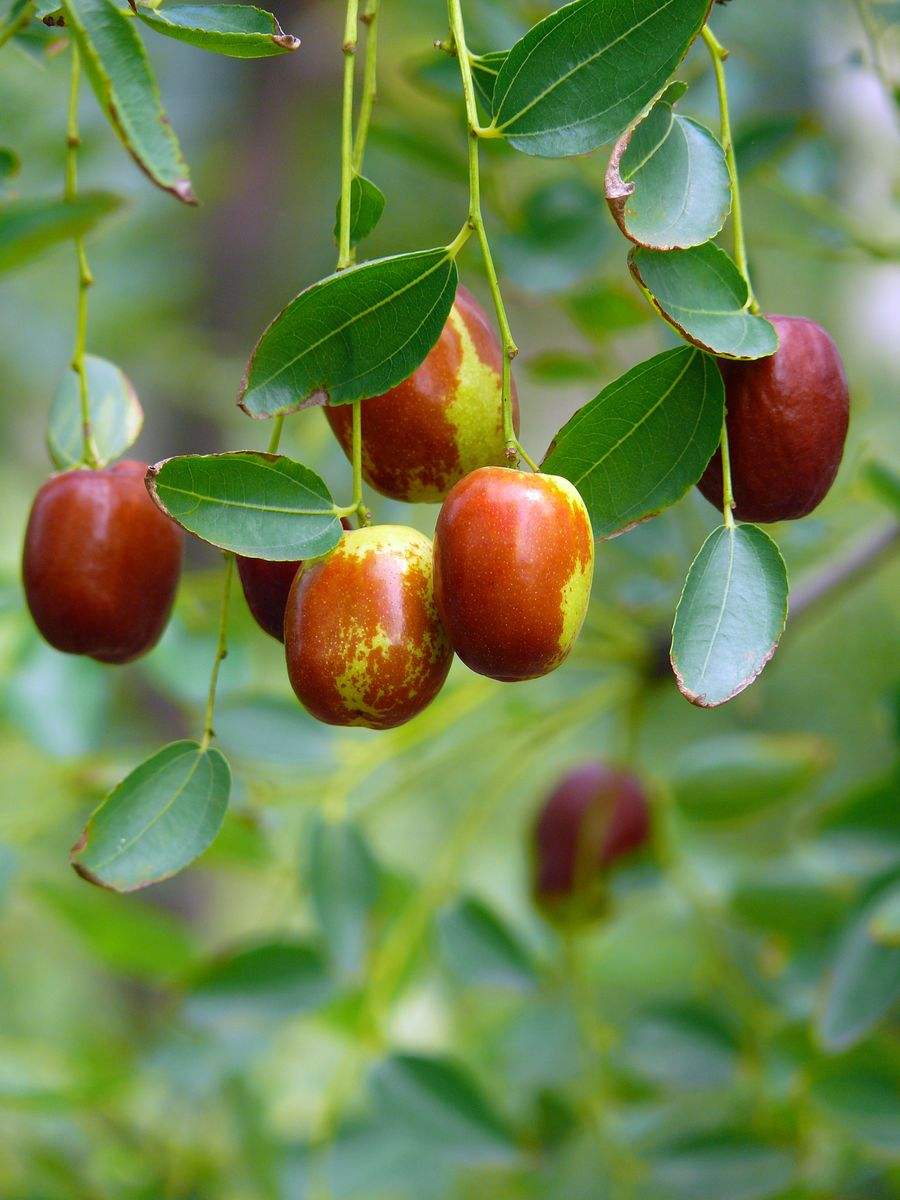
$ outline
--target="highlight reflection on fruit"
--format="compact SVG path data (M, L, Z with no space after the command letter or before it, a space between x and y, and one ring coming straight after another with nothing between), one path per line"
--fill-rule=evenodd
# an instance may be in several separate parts
M432 546L429 539L412 528L382 525L346 532L337 548L326 558L305 565L296 576L288 598L284 626L288 676L299 699L312 715L327 723L385 729L407 722L429 704L446 680L453 653L436 614L432 591Z
M502 350L484 310L466 288L459 286L451 313L438 341L412 376L383 395L365 400L362 405L363 471L367 482L383 495L409 502L440 502L455 483L477 467L505 462L501 401ZM326 406L325 415L349 458L352 444L352 405ZM513 384L513 419L518 433L518 405Z

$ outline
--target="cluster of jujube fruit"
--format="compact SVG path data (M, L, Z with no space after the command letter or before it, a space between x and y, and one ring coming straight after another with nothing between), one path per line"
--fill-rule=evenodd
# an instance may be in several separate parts
M298 698L315 717L332 724L389 728L409 720L430 703L446 680L454 652L473 670L501 681L525 680L547 674L566 660L584 621L592 583L594 545L588 513L576 488L564 478L507 468L501 404L501 351L482 308L461 287L442 335L413 376L386 394L363 402L362 447L365 477L382 494L404 501L443 500L434 542L411 527L388 525L347 528L331 554L305 562L275 562L236 556L247 604L262 629L284 642L288 674ZM25 537L24 576L28 605L41 632L55 648L113 662L129 662L154 646L168 620L180 571L182 534L144 490L144 464L121 463L102 470L76 469L52 478L37 495ZM350 409L327 409L328 422L347 449Z

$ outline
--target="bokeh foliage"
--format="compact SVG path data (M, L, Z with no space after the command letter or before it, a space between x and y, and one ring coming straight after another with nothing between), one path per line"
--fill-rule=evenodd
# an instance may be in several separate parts
M69 246L3 278L0 310L3 528L0 622L0 925L0 1194L25 1198L469 1197L669 1200L890 1197L900 1188L897 900L897 563L887 564L791 618L778 657L751 691L715 713L691 709L660 665L660 650L688 563L716 516L699 496L600 548L592 613L574 658L555 678L505 689L456 668L438 702L409 726L387 734L330 731L303 717L285 682L280 652L235 601L216 732L235 773L231 809L216 845L184 876L132 899L93 890L69 870L66 853L99 798L162 742L195 736L215 644L220 567L215 554L195 545L173 625L150 658L118 672L56 654L40 643L24 612L16 566L28 502L49 468L43 443L45 416L68 363L76 289ZM238 64L154 37L150 51L202 205L194 212L150 188L112 139L92 97L82 104L84 188L126 196L128 205L89 246L95 276L90 349L125 369L146 408L141 457L261 448L261 431L234 407L242 370L259 330L294 293L332 270L342 6L323 0L276 15L305 44L295 55ZM855 7L840 0L736 0L713 17L728 46L755 287L769 309L807 314L829 327L845 354L855 400L849 445L835 489L812 519L776 530L797 592L893 516L886 490L870 467L896 461L896 311L895 115L871 70ZM539 449L574 411L634 363L675 344L629 281L626 249L602 202L605 153L554 165L485 144L485 205L511 305L526 444ZM373 255L445 243L465 214L465 147L454 64L429 49L447 24L441 0L385 0L381 90L366 169L387 203L366 250ZM565 939L542 924L528 897L528 835L536 805L563 768L597 755L629 763L654 789L656 852L617 877L605 920ZM22 163L1 182L10 195L48 195L61 190L67 65L50 29L0 59L0 140ZM318 411L291 416L284 448L346 494L347 467ZM470 40L476 51L508 46L548 5L485 1L471 7ZM693 88L678 110L713 125L714 93L704 57L695 50L682 69ZM435 512L370 499L378 518L432 527ZM474 251L459 261L463 280L485 296ZM882 21L890 4L864 7Z

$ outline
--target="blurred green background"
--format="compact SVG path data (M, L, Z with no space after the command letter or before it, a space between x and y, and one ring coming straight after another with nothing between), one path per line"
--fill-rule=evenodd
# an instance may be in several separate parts
M552 678L507 688L455 668L439 702L410 725L386 735L322 728L300 713L284 677L280 647L257 630L236 594L216 732L235 773L230 815L214 847L182 877L134 897L112 897L77 880L66 857L90 810L124 773L165 741L198 734L213 647L222 564L194 542L171 629L148 659L119 670L59 655L38 641L24 609L17 569L28 504L49 469L43 442L47 410L72 348L76 275L70 246L3 280L0 296L0 755L0 1195L11 1200L90 1198L494 1198L731 1200L900 1197L900 1043L897 1038L897 883L898 562L886 561L790 621L779 653L753 688L720 711L697 711L680 698L660 656L682 579L716 514L699 496L599 549L592 612L573 660ZM134 382L148 415L137 457L264 446L269 429L240 415L233 399L258 332L297 290L333 269L343 4L311 0L277 8L283 27L304 39L298 54L254 63L221 59L146 33L166 104L191 166L201 207L191 211L151 187L114 140L91 94L82 97L81 185L117 190L129 204L88 246L95 277L88 349L118 363ZM737 0L712 15L729 60L755 287L769 311L804 314L825 324L843 351L854 397L850 437L836 486L812 518L774 530L798 589L894 518L870 467L898 462L898 113L872 69L857 5L836 0ZM626 250L601 201L605 155L545 163L485 146L486 206L517 342L524 443L538 457L563 421L623 370L671 343L627 278ZM385 217L365 249L370 256L446 243L465 216L464 138L452 64L430 48L447 30L441 0L383 0L381 88L365 171L388 196ZM653 791L658 852L617 875L607 917L579 936L563 939L543 923L529 899L528 835L539 800L565 768L597 756L630 765ZM7 192L30 197L62 188L68 57L54 29L36 55L10 44L0 57L0 140L23 159ZM323 814L347 816L369 849L339 902L316 893L310 834ZM349 499L349 469L316 409L289 418L282 450L322 472L336 496ZM473 49L504 48L550 5L482 0L466 4ZM682 109L715 126L715 97L705 57L695 48L681 72L693 85ZM377 519L432 529L436 511L369 498ZM354 933L339 954L324 911L343 901ZM474 245L460 263L465 284L487 299ZM896 3L872 3L864 11L881 26L898 17ZM872 933L873 904L883 907L887 935ZM887 63L897 51L896 27L882 42Z

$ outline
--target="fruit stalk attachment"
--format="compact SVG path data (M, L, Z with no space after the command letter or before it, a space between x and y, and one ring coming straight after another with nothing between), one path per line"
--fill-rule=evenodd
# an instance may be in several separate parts
M228 653L227 642L231 586L235 563L234 553L226 552L225 556L226 562L221 602L217 646L210 677L204 720L204 728L200 744L202 750L206 750L214 736L214 716L218 681L221 665Z
M458 62L465 101L468 141L469 207L466 224L449 249L454 258L474 231L479 242L500 332L503 351L501 393L504 435L507 457L513 466L522 458L534 472L540 469L518 440L513 421L511 364L518 352L510 327L484 222L481 204L479 140L488 133L479 124L470 57L466 42L461 0L448 0L448 12L452 39Z
M78 378L83 444L83 462L90 468L98 467L98 455L93 435L90 410L90 401L85 363L88 310L88 293L93 281L85 250L84 236L74 239L78 269L78 296L75 341L71 365ZM78 104L81 69L79 49L72 41L71 79L68 105L64 196L69 203L75 202L77 195L77 157L80 140L78 118Z

